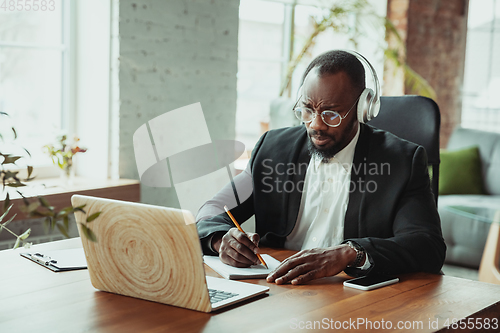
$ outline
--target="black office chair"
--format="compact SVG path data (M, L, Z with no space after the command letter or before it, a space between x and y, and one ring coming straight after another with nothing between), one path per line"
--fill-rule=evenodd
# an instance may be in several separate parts
M379 115L368 123L373 126L389 132L399 137L423 146L427 153L428 159L428 163L432 168L432 175L431 186L437 206L438 194L439 168L440 161L439 150L440 120L440 113L438 105L431 99L421 96L407 95L391 97L382 96Z

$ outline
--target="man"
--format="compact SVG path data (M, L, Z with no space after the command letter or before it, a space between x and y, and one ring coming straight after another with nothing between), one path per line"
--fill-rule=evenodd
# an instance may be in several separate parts
M247 237L236 229L226 214L212 216L215 207L219 212L232 189L230 184L200 209L197 226L204 253L218 255L224 263L238 267L244 267L258 263L258 245L288 248L301 251L286 260L268 276L267 282L301 284L317 278L335 275L342 271L354 276L366 275L370 272L393 274L420 271L438 273L444 261L446 248L442 236L440 222L431 191L425 151L422 147L370 126L358 122L356 110L359 98L365 87L364 67L355 56L343 51L330 51L315 58L305 71L300 96L294 111L306 125L269 131L265 133L255 147L247 170L234 179L236 189L243 184L253 184L250 196L231 211L237 221L243 222L255 214L257 233Z

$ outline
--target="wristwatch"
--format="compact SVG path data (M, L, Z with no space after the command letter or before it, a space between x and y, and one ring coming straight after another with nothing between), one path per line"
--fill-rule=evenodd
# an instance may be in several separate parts
M361 264L366 252L365 251L360 245L351 241L347 241L346 244L355 251L356 251L356 258L353 263L347 266L348 267L359 267Z

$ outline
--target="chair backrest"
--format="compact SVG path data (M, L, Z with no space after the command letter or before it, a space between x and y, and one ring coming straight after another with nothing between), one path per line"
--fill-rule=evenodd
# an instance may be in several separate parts
M438 105L431 99L421 96L405 95L407 96L381 97L381 103L380 112L378 116L369 122L370 125L389 132L401 138L423 146L427 153L428 159L428 163L432 168L432 175L431 186L437 206L439 175L439 166L440 162L439 149L440 123L440 114Z

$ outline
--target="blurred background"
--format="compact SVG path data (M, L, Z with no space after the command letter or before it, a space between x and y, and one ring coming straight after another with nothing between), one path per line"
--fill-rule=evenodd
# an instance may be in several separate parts
M244 142L248 153L267 129L296 124L292 111L282 107L294 102L304 68L314 57L327 50L343 48L360 51L374 66L381 82L383 95L418 94L434 98L441 110L441 147L446 147L452 131L458 126L492 132L500 132L500 0L431 0L427 1L409 0L120 0L54 0L35 2L4 2L0 10L0 111L10 116L0 118L0 132L5 139L1 144L2 151L25 156L17 166L33 165L38 179L57 177L59 171L41 147L55 141L59 135L78 136L88 151L75 160L76 175L85 179L139 179L134 154L132 136L141 125L166 112L192 103L201 102L211 139L234 139ZM179 207L174 189L140 186L140 200L146 203ZM188 114L181 125L187 136L193 135ZM15 126L17 138L14 142L8 140L11 126ZM243 168L246 158L242 158L238 167ZM30 157L20 147L27 148Z
M500 132L500 102L495 93L500 89L500 6L496 0L404 1L400 0L376 1L279 0L143 1L56 0L45 2L45 10L25 7L0 8L0 111L10 114L10 119L2 121L4 127L15 124L18 136L16 147L23 146L32 154L31 162L40 176L58 175L55 167L39 147L54 141L59 134L78 135L89 151L77 161L76 173L81 176L103 178L138 178L132 147L132 135L139 126L158 115L185 105L201 101L212 139L235 139L243 142L250 151L262 133L269 128L289 124L271 119L271 103L280 97L295 99L301 76L308 63L317 55L327 50L341 48L357 50L366 56L376 69L385 95L419 94L434 97L442 112L441 145L445 147L451 131L457 126ZM145 202L164 204L175 200L168 189L142 189L142 197ZM415 72L418 76L417 85L409 81Z

